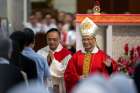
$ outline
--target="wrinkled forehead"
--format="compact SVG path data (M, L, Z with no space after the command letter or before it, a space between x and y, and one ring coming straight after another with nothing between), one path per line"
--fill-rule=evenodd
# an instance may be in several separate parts
M58 32L50 32L47 34L47 38L59 38L60 37Z
M97 39L92 35L84 35L83 34L82 39L89 39L93 38Z

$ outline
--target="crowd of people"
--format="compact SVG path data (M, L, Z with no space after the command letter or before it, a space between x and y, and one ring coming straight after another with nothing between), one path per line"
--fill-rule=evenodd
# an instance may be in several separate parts
M74 53L75 51L73 47L75 46L76 35L75 32L76 28L75 30L76 23L75 22L75 18L74 14L64 12L60 11L56 12L55 10L55 14L51 12L43 13L41 11L37 11L33 13L32 14L29 18L29 20L26 24L25 22L24 25L25 28L29 28L33 30L35 34L42 33L46 33L49 29L54 28L58 28L59 30L60 32L61 30L61 41L62 45L70 49L71 49L72 46Z
M80 29L79 33L81 40L77 43L81 45L82 49L76 52L75 48L76 40L76 33L75 29L76 25L74 16L75 15L63 12L58 12L55 16L51 13L47 13L43 14L42 12L38 11L30 15L28 23L24 23L24 29L21 31L15 31L8 36L4 33L7 31L1 31L0 34L0 89L0 93L32 93L30 92L37 93L140 93L140 82L139 84L140 77L139 73L140 69L140 65L135 66L135 70L132 77L127 76L123 74L114 74L119 72L119 66L117 62L98 47L96 39L96 33L98 30L98 26L88 17L83 20L80 25ZM46 42L47 42L44 47L41 47L37 50L34 49L36 43L40 44L41 42L36 41L36 36L41 33L44 34ZM23 85L16 86L21 83Z

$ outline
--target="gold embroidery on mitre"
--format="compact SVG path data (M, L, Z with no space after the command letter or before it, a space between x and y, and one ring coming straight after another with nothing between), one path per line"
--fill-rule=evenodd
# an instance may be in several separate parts
M96 35L96 31L98 27L93 21L93 20L87 17L81 22L80 27L81 36L82 35L94 35L95 36Z
M81 32L87 31L88 30L92 28L92 24L90 22L87 22L83 23L83 24L81 28Z
M87 22L83 24L83 29L86 30L90 29L92 26L90 22Z
M90 67L91 58L91 54L90 53L86 53L84 57L83 72L83 76L86 77L89 75Z

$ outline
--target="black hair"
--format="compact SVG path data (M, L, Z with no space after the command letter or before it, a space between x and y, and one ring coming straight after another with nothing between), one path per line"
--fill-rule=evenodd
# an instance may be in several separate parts
M25 46L29 46L32 42L33 44L35 40L35 35L33 31L34 30L28 29L30 28L26 28L22 31L24 31L25 37Z
M25 43L25 36L24 32L20 31L17 31L13 32L10 36L10 37L13 43L13 50L20 52L24 49Z
M51 32L57 32L60 38L61 36L61 34L59 30L55 28L51 28L51 29L47 31L46 36Z

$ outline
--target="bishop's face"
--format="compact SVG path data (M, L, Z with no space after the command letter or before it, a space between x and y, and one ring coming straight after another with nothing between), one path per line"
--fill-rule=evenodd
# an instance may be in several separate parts
M91 52L92 51L94 47L96 42L96 38L92 36L84 35L86 36L82 36L82 40L83 46L85 50L86 51Z

